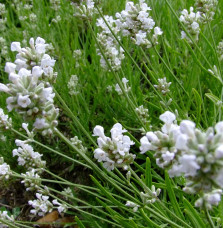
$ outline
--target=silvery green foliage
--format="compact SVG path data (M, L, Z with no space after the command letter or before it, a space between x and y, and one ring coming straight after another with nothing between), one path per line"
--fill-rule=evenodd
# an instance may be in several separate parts
M107 60L114 71L120 70L122 61L125 58L124 54L124 50L123 50L115 39L110 30L104 21L103 18L98 18L97 21L96 25L98 26L100 31L97 35L97 40L99 44L102 49ZM114 34L118 36L119 28L117 28L114 18L111 16L106 16L108 15L104 16L104 17L106 21L107 22L114 33ZM99 48L97 48L97 53L100 57L100 61L101 67L105 69L105 70L109 70L109 68Z
M4 162L4 158L2 157L0 157L0 180L8 180L10 176L12 173L12 172L9 165L8 164Z
M116 13L116 17L117 19L115 22L117 26L124 36L130 36L133 41L134 41L136 45L143 46L147 46L145 47L149 48L153 45L159 44L158 43L158 36L162 35L162 33L163 33L159 27L155 27L155 23L151 16L150 17L149 12L151 9L145 2L145 0L140 0L138 4L134 4L134 3L130 1L126 3L125 10L121 11L121 13Z
M53 133L54 127L58 125L57 119L59 110L54 105L54 93L51 84L55 81L57 73L52 70L55 62L46 52L49 45L45 43L44 39L39 37L34 41L33 37L30 40L30 47L25 48L21 48L21 44L18 42L13 42L11 45L11 50L17 52L15 63L7 62L4 70L9 74L9 81L11 82L6 85L0 83L0 90L10 95L9 96L6 101L8 110L11 111L14 109L23 116L24 119L30 119L34 121L34 130L39 131L44 135Z
M93 132L93 136L98 136L97 141L99 148L95 149L94 154L94 158L96 158L98 162L103 162L103 166L109 171L113 170L116 167L121 167L125 170L129 169L128 168L128 165L132 163L134 160L136 156L133 154L129 153L129 152L131 145L134 145L134 142L130 140L131 139L127 136L122 134L127 131L121 127L123 126L119 122L112 127L111 131L111 138L105 136L104 133L104 128L98 125L94 128Z
M195 41L198 41L199 37L200 29L199 21L200 23L201 13L199 12L194 13L194 8L192 7L190 7L190 11L188 13L188 10L184 9L181 13L180 20L186 28L189 33ZM184 31L181 31L181 38L184 39L186 39L189 43L193 42L191 40Z
M196 0L195 7L196 5L197 11L199 11L201 15L201 22L203 23L207 23L209 21L213 20L213 18L215 14L216 9L218 4L218 0Z
M30 200L28 201L29 205L31 205L34 209L33 208L30 212L35 215L42 216L43 216L47 213L52 212L53 208L53 204L49 201L49 196L46 196L39 193L36 193L36 195L37 199L35 200Z
M164 123L161 131L149 132L140 140L141 144L140 151L144 153L149 150L151 150L155 152L156 161L157 165L168 170L170 177L184 175L186 179L186 185L184 189L185 192L193 194L198 193L204 194L202 198L200 198L196 204L198 206L204 206L204 202L210 205L217 205L220 200L221 190L223 186L223 122L217 123L214 128L212 127L208 128L206 132L196 128L194 122L187 120L181 121L180 125L176 125L176 118L174 114L168 111L160 116L160 118Z
M164 95L165 95L169 92L170 92L169 88L171 84L171 82L167 82L166 77L158 79L158 85L154 85L154 87Z
M12 124L12 122L11 118L7 117L9 116L5 114L2 108L0 108L0 128L8 129L11 128ZM3 85L2 87L0 83L0 90L1 92L1 88L5 86Z

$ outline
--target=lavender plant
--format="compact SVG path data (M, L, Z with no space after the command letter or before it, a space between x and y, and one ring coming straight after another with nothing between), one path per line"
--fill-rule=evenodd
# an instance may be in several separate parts
M72 223L82 227L199 227L221 227L223 223L222 210L223 139L222 104L222 32L218 23L222 18L223 3L219 1L181 1L177 3L168 0L156 1L82 1L78 2L33 0L35 1L15 1L10 5L0 5L0 19L4 33L0 39L1 46L0 109L0 132L7 144L0 143L0 178L2 189L19 182L22 193L29 192L26 202L30 208L30 215L27 220L37 221L41 217L56 210L61 217L73 216ZM1 208L0 215L0 227L33 227L29 221L21 221L13 214L13 210Z

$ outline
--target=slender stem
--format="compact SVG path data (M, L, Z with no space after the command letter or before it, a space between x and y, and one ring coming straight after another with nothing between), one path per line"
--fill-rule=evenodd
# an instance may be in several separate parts
M121 226L115 223L111 222L111 221L98 216L90 213L86 211L82 210L77 206L74 206L56 197L55 195L50 194L48 194L52 197L65 204L71 208L72 208L83 213L90 215L92 217L94 217L104 221L113 225L115 225L119 227L121 227ZM89 204L88 203L77 198L76 199L76 200L91 207L91 208L96 210L105 215L111 217L111 215L96 207ZM50 188L48 188L52 191L58 193L56 194L60 194L62 193L54 189Z
M160 228L160 226L158 225L149 218L146 214L143 209L140 209L140 212L142 216L148 223L149 224L155 227L156 228Z
M208 210L205 204L205 214L209 223L211 228L215 228L215 226L210 215Z
M175 227L179 228L183 228L183 227L178 225L172 221L167 218L163 216L159 213L155 212L154 209L150 208L147 206L145 206L145 210L146 209L159 218L168 223L171 225L173 225Z
M38 145L39 145L44 148L52 152L65 158L69 160L85 167L91 169L91 167L86 164L72 158L68 156L53 149L33 139L32 138L32 142ZM12 131L18 135L26 139L30 139L29 138L16 130L12 128L11 129Z
M166 68L169 72L174 78L184 92L187 96L187 97L191 97L189 95L183 86L178 79L174 74L167 64L166 64L165 60L161 57L159 53L155 47L154 45L154 48L155 52L160 59L163 63Z
M209 20L208 22L208 26L211 36L214 47L213 49L214 49L215 56L217 60L218 65L221 77L222 80L222 78L221 65L219 60L217 52L217 48L213 33L212 29L211 28Z

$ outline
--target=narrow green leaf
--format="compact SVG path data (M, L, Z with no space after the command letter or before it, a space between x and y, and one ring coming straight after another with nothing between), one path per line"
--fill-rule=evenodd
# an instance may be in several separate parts
M123 206L123 204L121 203L112 196L99 182L92 176L90 176L93 182L98 186L102 193L116 205L121 206Z
M193 88L192 91L194 95L196 103L197 114L196 117L196 122L199 123L201 114L201 108L202 100L199 93L198 93L196 89Z
M211 93L206 93L205 96L207 96L214 104L218 106L222 104L221 98L220 100L217 96L216 96Z
M78 226L80 227L78 228L85 228L84 224L81 222L77 216L75 216L75 221L76 221Z
M199 227L203 228L207 227L206 226L202 220L202 217L201 219L200 215L194 208L186 198L184 198L183 202L185 207L188 211L187 212L189 211L190 215L188 216L190 220L193 223L194 222L198 225L195 227L199 228Z
M165 181L167 189L167 192L169 196L171 203L172 206L177 216L178 216L182 219L185 220L181 210L180 209L179 205L176 199L174 191L172 187L172 185L167 172L165 172Z
M158 225L149 218L145 213L143 209L141 209L139 210L143 218L145 219L149 226L150 227L160 228L160 226Z
M145 178L145 183L151 190L152 184L152 180L151 167L151 163L149 157L146 158L146 163Z

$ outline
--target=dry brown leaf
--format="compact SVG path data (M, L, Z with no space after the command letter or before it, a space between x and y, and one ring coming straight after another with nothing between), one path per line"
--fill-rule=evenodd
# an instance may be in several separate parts
M59 214L58 211L54 211L50 213L38 220L37 223L43 223L38 225L39 228L53 228L62 227L67 224L75 222L74 218L72 217L67 217L59 218ZM78 228L78 226L76 225L69 226L73 228ZM49 223L51 224L47 224L45 223ZM55 224L52 224L53 223Z
M42 218L37 221L37 223L52 223L59 219L59 215L58 211L54 211L50 213L49 213ZM39 224L38 226L41 228L50 228L53 227L49 224Z

